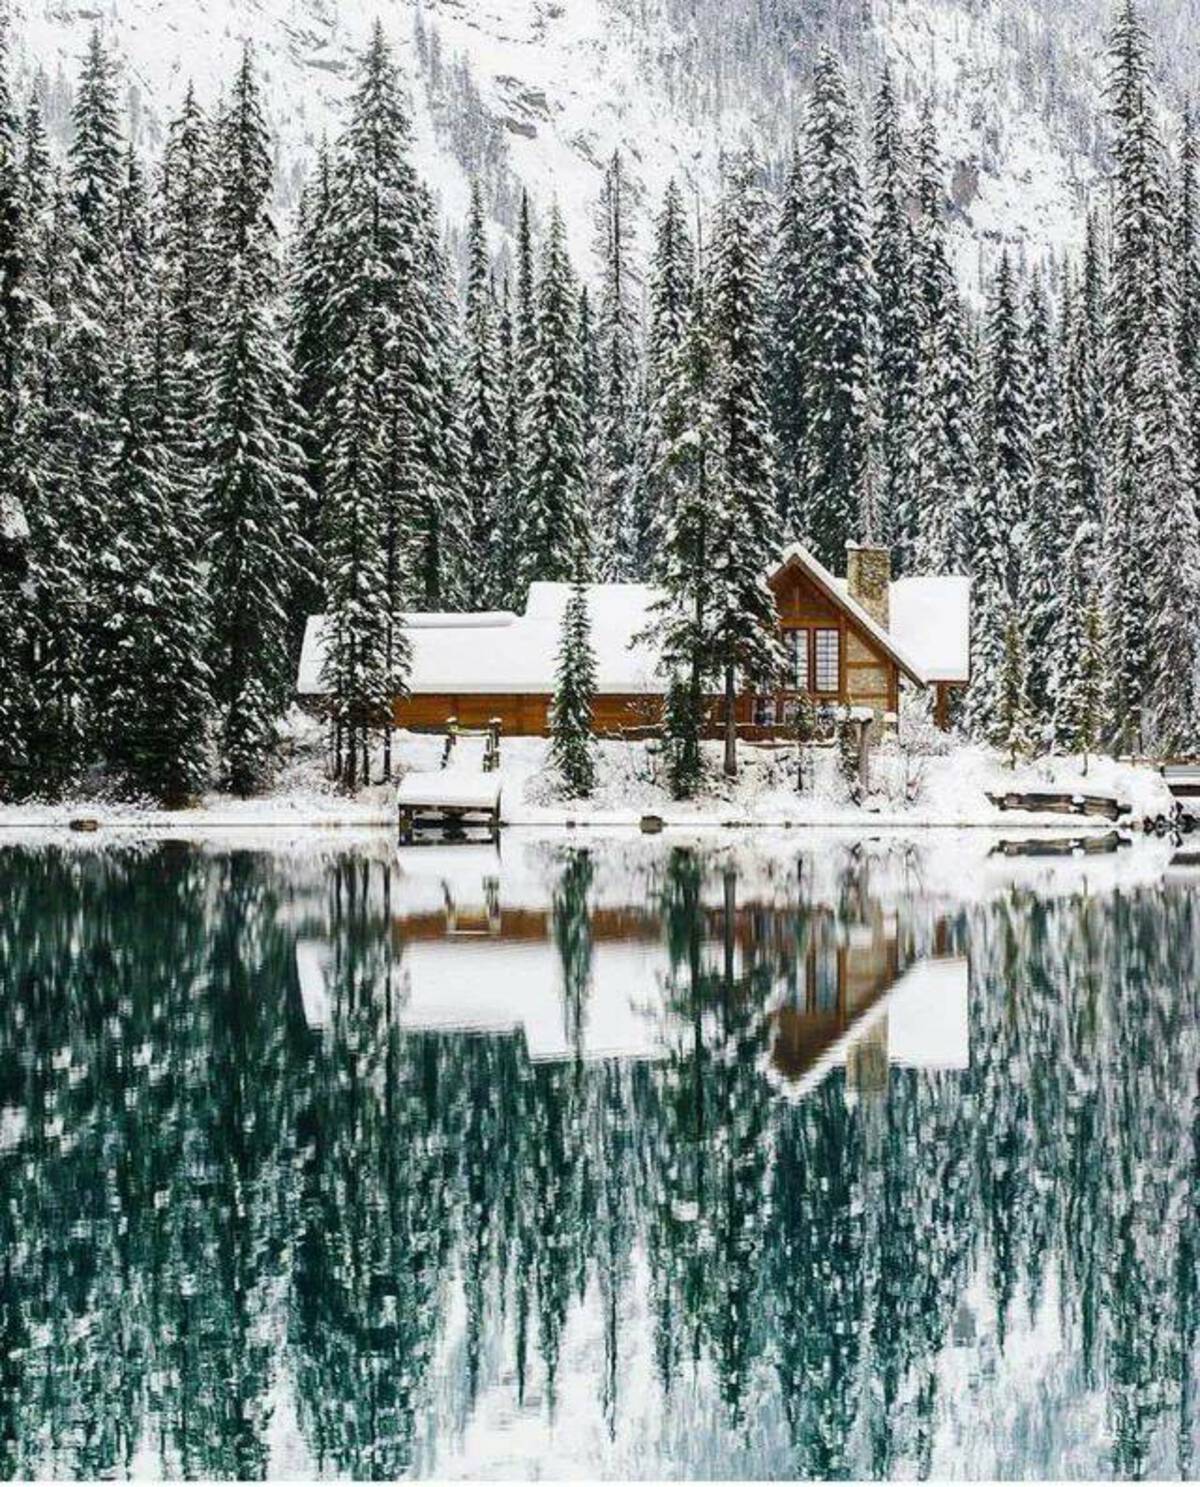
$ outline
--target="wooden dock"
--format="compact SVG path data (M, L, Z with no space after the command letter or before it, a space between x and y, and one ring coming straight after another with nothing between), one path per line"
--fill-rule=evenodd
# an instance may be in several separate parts
M1001 810L1016 810L1030 812L1062 814L1117 821L1122 816L1130 813L1131 808L1110 796L1044 791L1010 791L1003 794L988 794L989 801Z
M1172 795L1178 800L1200 800L1200 763L1169 763L1162 766L1162 774L1165 782Z
M406 845L413 844L419 837L437 834L441 839L466 840L470 834L484 833L492 841L498 840L501 822L501 780L496 772L476 773L446 771L412 773L399 783L396 797L400 842Z

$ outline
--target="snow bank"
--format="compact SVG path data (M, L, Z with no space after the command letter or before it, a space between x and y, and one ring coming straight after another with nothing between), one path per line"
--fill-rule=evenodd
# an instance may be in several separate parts
M930 729L906 748L892 741L872 753L870 793L860 805L851 799L831 749L813 749L803 792L797 792L797 753L742 744L739 779L730 783L722 778L720 744L705 743L706 787L695 801L674 802L667 788L661 758L654 744L604 741L597 744L598 786L591 801L563 800L549 762L547 739L502 738L500 774L486 776L488 799L499 786L505 825L630 827L651 813L673 827L763 826L916 827L1053 827L1072 834L1109 829L1109 823L1057 814L1000 811L987 796L1014 790L1049 790L1071 794L1109 794L1132 809L1120 824L1131 827L1173 813L1174 801L1160 775L1154 769L1093 757L1085 773L1080 758L1055 757L1010 770L992 750L952 742ZM162 811L147 805L94 797L62 803L0 806L0 828L66 826L74 817L94 817L107 826L181 829L338 827L393 828L396 822L396 786L373 785L348 798L327 778L324 725L294 708L284 730L282 766L271 793L247 801L211 792L192 810ZM401 772L439 775L443 738L402 732L394 736L393 757ZM411 786L426 792L434 783L427 778ZM476 763L464 753L455 772Z

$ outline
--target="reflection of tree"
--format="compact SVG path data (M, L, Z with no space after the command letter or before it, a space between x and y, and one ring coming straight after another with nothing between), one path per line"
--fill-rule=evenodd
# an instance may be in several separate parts
M416 1444L418 1415L441 1310L443 1273L450 1245L450 1154L440 1136L451 1091L443 1082L438 1038L401 1035L394 1022L392 939L380 912L387 893L367 864L347 859L330 876L333 965L329 978L333 1030L311 1068L311 1093L304 1116L303 1227L297 1239L293 1349L300 1417L320 1465L363 1479L391 1479L411 1469Z
M714 1440L779 1428L769 1465L794 1475L929 1473L957 1415L984 1408L991 1364L1056 1296L1062 1359L1039 1385L1057 1420L1105 1416L1108 1435L1090 1469L1124 1475L1194 1470L1200 1168L1200 931L1195 894L1179 886L1096 899L1010 895L969 910L972 1068L962 1073L890 1069L882 1086L864 1088L838 1070L796 1104L779 1102L762 1078L774 996L793 983L810 906L768 913L720 858L678 849L667 858L656 900L666 955L660 1061L531 1064L521 1037L403 1032L389 865L346 853L316 866L167 845L100 852L0 851L0 1475L118 1475L151 1448L169 1475L260 1476L268 1472L269 1406L281 1381L294 1389L299 1429L319 1468L369 1478L426 1468L442 1401L463 1425L488 1387L554 1408L563 1384L565 1331L582 1306L598 1306L595 1390L608 1433L621 1437L637 1275L649 1269L657 1374L669 1406L685 1370L711 1395ZM569 854L549 895L557 956L579 1032L590 974L592 857ZM303 1027L294 977L295 934L306 912L326 924L330 1023L323 1031ZM849 855L822 910L834 935L879 913L866 861ZM1002 1466L1028 1475L1063 1467L1062 1440L1014 1435ZM963 1345L977 1398L938 1394L947 1348ZM461 1345L445 1349L452 1279L466 1300Z
M565 1032L568 1044L579 1051L582 1047L585 1028L586 1004L592 973L592 938L588 898L594 874L591 854L587 850L571 849L567 852L552 903L553 933L561 965Z

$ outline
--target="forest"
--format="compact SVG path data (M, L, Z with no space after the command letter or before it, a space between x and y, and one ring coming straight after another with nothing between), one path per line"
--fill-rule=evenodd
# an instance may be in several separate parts
M1149 41L1133 0L1122 0L1109 39L1110 156L1103 196L1088 213L1077 262L1025 269L1001 246L981 304L956 284L948 250L946 173L928 111L905 112L886 73L861 97L830 48L815 56L806 116L781 193L769 192L752 148L729 155L718 201L692 202L674 185L643 224L618 155L599 179L594 263L572 264L557 207L522 199L513 244L491 242L478 190L459 254L451 252L435 195L414 171L404 82L381 25L363 54L344 133L316 156L293 222L277 220L271 139L251 48L211 113L190 88L156 161L126 142L111 57L97 31L82 62L66 154L50 151L37 90L22 104L0 89L0 796L66 797L100 776L112 790L178 804L214 785L245 796L269 787L306 615L329 615L333 767L351 787L406 678L405 612L520 605L533 579L648 579L660 584L666 732L680 794L696 789L703 699L730 677L765 682L781 667L763 575L785 540L800 539L836 571L848 539L887 542L897 572L972 575L972 680L958 724L1006 751L1181 751L1195 741L1200 565L1200 282L1194 125L1188 111L1165 138Z

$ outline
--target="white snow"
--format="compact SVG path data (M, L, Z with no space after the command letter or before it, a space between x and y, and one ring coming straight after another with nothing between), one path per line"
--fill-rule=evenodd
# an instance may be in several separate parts
M907 577L892 581L889 592L889 630L896 640L916 661L926 680L965 683L970 677L970 637L969 628L970 580L966 576L943 576Z
M428 806L454 806L474 810L495 810L501 803L501 778L498 772L488 773L448 769L443 771L413 771L398 784L396 795L397 805Z
M413 651L409 687L411 693L480 694L516 692L545 696L553 691L563 612L571 589L568 584L540 582L532 585L524 615L405 615L405 624ZM643 695L661 691L662 682L653 674L658 655L651 645L633 643L650 622L649 607L659 592L650 586L638 584L591 584L586 587L599 692ZM325 617L313 616L307 622L297 681L299 695L320 695L326 690L321 680L326 644Z

